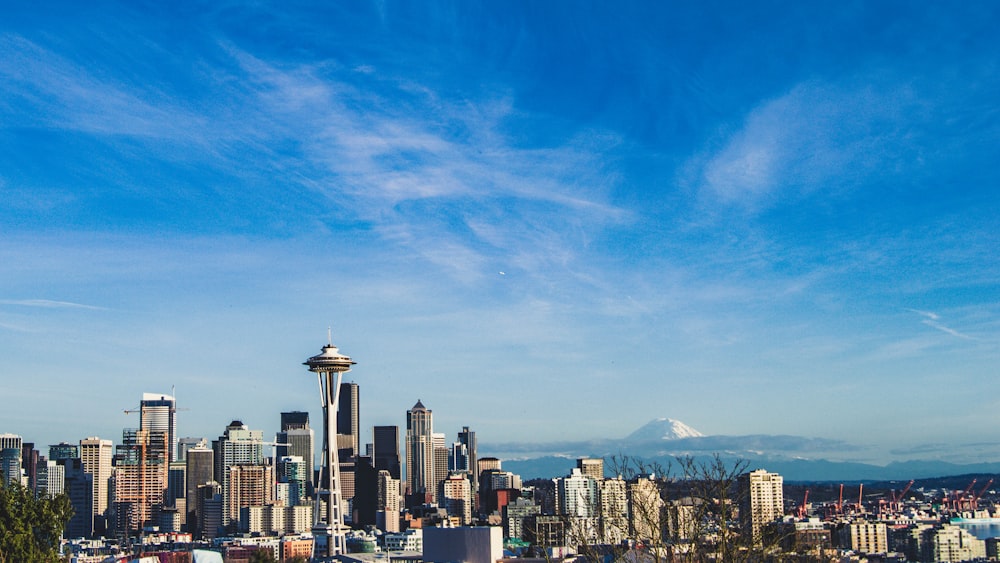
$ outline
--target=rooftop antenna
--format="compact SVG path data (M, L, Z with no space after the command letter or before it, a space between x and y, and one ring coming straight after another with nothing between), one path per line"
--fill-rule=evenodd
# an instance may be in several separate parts
M332 330L330 326L328 326L328 344L332 346Z

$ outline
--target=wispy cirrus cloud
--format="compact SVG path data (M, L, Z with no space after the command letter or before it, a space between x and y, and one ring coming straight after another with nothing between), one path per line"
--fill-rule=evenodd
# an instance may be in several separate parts
M872 173L893 173L900 151L906 151L905 119L908 112L919 104L907 87L896 84L874 84L878 82L861 77L853 84L838 84L817 80L800 83L782 95L765 101L749 112L740 127L727 136L715 150L698 156L689 164L688 176L703 196L725 204L740 205L752 210L770 206L779 198L795 198L821 190L828 194L852 187Z
M63 301L43 299L24 299L20 300L4 299L0 299L0 305L31 307L42 308L64 308L77 309L100 310L105 310L106 308L102 307L78 303Z
M965 334L946 325L940 322L940 316L936 313L929 311L925 311L914 309L906 309L925 318L921 322L925 325L955 337L968 340L976 340L975 337Z
M21 36L13 34L0 34L0 75L7 84L7 93L0 97L0 109L9 115L9 124L34 125L75 130L93 134L146 136L206 145L200 137L192 136L192 132L210 130L204 117L177 103L175 99L148 83L140 85L106 73L101 75L72 60ZM25 107L32 111L17 111Z
M446 100L430 89L379 75L373 68L366 71L364 89L328 67L267 62L227 46L245 74L255 106L270 117L274 135L293 135L302 148L303 184L325 196L340 209L368 221L389 240L404 243L429 260L470 280L493 271L490 266L469 277L470 268L503 257L516 263L564 267L567 259L584 249L589 238L607 226L629 220L630 212L609 202L608 192L617 180L603 154L621 141L611 137L586 131L576 132L561 146L531 146L509 134L511 124L523 119L504 96L489 95L477 100ZM301 124L293 133L287 125Z

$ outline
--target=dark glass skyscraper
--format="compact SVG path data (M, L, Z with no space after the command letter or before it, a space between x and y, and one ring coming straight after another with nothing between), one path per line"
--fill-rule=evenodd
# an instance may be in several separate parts
M373 451L375 467L376 472L380 470L387 470L394 479L400 479L401 465L399 445L399 426L375 426L373 429Z
M359 387L357 383L351 382L341 383L339 390L339 397L337 413L337 438L338 458L341 463L346 463L359 454L360 431L359 424Z

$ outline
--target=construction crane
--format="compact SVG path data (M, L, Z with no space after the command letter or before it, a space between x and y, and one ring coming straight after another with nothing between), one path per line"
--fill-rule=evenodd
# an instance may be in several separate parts
M798 517L801 519L806 517L807 511L807 503L809 495L809 489L806 489L804 495L802 503L798 510Z
M972 480L965 490L959 493L956 493L953 502L953 509L960 512L963 508L967 499L969 498L969 494L972 490L977 481L977 478L973 478Z
M970 510L978 510L978 501L981 496L987 491L994 481L994 479L990 478L986 485L976 494L972 498L970 502Z
M898 496L893 493L892 500L892 506L893 510L899 511L901 508L901 503L905 498L906 495L914 483L915 481L911 479Z

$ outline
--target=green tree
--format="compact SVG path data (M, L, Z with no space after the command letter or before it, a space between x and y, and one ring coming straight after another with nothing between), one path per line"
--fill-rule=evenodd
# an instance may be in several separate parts
M278 563L270 549L258 549L251 553L249 559L249 563Z
M62 494L52 497L36 498L30 490L18 483L13 483L5 486L0 486L0 563L31 562L47 563L59 561L58 547L66 525L74 513L68 497Z

